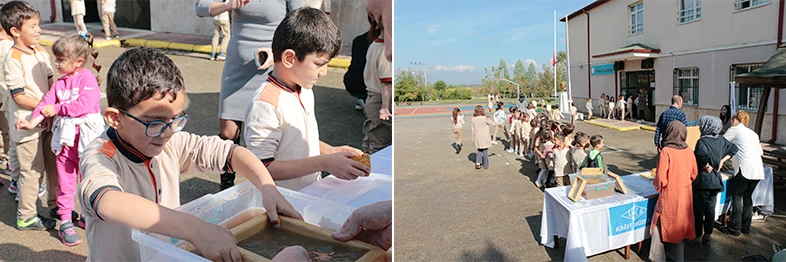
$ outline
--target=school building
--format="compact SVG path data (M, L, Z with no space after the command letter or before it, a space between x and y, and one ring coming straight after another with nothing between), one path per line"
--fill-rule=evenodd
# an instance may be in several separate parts
M742 109L751 113L751 128L756 116L763 87L750 88L737 84L732 88L730 84L735 75L749 72L758 68L776 52L777 46L782 45L784 20L784 0L598 0L560 20L567 23L571 86L573 98L579 111L585 111L586 98L591 97L596 107L602 93L616 97L633 95L634 99L641 93L648 98L643 112L638 118L654 122L663 111L669 108L672 95L682 95L684 102L683 110L689 121L697 120L704 115L718 115L722 106L733 102L738 110ZM776 137L775 142L783 145L786 141L786 95L775 92L770 96L760 137L764 142Z
M213 32L213 24L211 18L198 17L195 13L195 5L198 0L116 0L116 8L115 21L118 27L124 27L148 30L159 32L211 36ZM349 50L354 37L364 33L369 29L365 1L305 0L307 4L313 4L330 13L331 19L340 29L342 41L342 49ZM70 0L26 0L38 9L41 14L41 21L73 22L70 9ZM85 23L100 22L99 10L100 0L84 0L86 7ZM253 1L248 4L253 4L258 1Z

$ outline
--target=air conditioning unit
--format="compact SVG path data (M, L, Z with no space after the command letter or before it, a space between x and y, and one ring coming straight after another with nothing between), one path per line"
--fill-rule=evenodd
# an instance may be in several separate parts
M625 61L615 61L614 64L614 70L617 71L624 70Z
M652 69L654 66L654 60L650 58L651 59L648 59L642 60L641 64L641 68L644 69Z

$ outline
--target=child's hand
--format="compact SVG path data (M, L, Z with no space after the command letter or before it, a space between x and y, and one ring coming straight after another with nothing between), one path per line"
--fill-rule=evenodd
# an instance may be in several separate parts
M198 230L194 230L194 238L187 240L194 244L194 245L202 256L213 261L243 261L237 245L237 240L230 230L225 227L209 223L201 220Z
M339 147L334 147L334 153L341 152L348 152L353 153L356 155L354 156L361 155L364 153L359 149L357 149L350 146L337 146Z
M370 172L370 168L362 163L350 159L356 155L352 152L338 152L331 154L323 155L324 170L332 174L338 178L348 180L353 180L361 176L365 176L365 172Z
M23 119L18 119L15 124L16 130L30 130L34 128L31 123Z
M41 113L44 116L48 118L53 117L56 115L53 105L47 105L42 108Z
M279 214L298 219L303 220L301 214L297 212L294 208L280 193L274 186L270 185L271 186L263 186L263 189L261 190L263 202L263 206L267 211L268 217L271 222L275 227L280 227L281 222L278 216Z
M379 110L379 114L380 120L388 120L393 116L387 108L383 108Z

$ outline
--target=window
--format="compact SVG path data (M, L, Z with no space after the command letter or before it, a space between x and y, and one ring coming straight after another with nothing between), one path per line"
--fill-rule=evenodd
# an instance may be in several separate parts
M630 35L635 35L643 33L644 28L643 23L643 2L629 6L630 10L631 23L630 26Z
M684 104L690 106L698 106L699 86L699 68L689 68L687 69L675 69L674 91L674 95L678 95L682 96Z
M771 0L735 0L735 9L738 10L742 10L751 8L771 3Z
M701 18L701 0L680 0L679 22L682 23L690 22Z
M763 87L753 87L747 84L735 83L735 92L736 108L739 110L753 111L754 112L758 111L759 101L763 92ZM761 67L764 63L756 63L754 64L747 64L733 65L730 73L731 77L730 81L734 81L734 76L753 71Z

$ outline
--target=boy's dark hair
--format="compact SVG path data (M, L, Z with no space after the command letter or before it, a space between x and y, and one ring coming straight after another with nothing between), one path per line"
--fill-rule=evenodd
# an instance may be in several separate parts
M373 42L375 40L382 34L382 29L383 31L382 25L378 24L376 20L370 15L372 14L367 14L370 27L369 26L368 37L369 42Z
M128 109L158 94L159 99L163 99L167 93L176 98L178 92L185 89L181 72L171 59L158 50L144 47L135 47L124 52L113 62L107 74L107 86L106 90L108 106L123 109Z
M565 135L561 133L558 133L554 134L554 140L565 141Z
M593 148L595 147L603 141L603 139L602 135L593 135L590 139L590 143Z
M40 15L39 11L34 7L30 4L24 1L12 1L4 4L0 10L0 24L5 31L9 36L12 36L10 30L13 26L21 30L23 22L27 20L31 19Z
M550 129L542 129L541 132L541 141L548 141L552 139L553 138L553 134Z
M292 11L288 13L276 29L273 37L272 46L274 62L280 62L282 53L288 49L294 50L299 61L303 61L306 56L312 53L320 54L328 54L331 58L337 55L341 46L341 37L338 29L326 14L320 10L308 7L304 7Z
M575 131L575 126L571 124L565 124L563 128L562 126L562 130L563 132L566 136L569 135Z
M574 139L572 145L575 146L583 148L586 142L590 140L590 137L585 133L581 132L578 132L574 135Z

